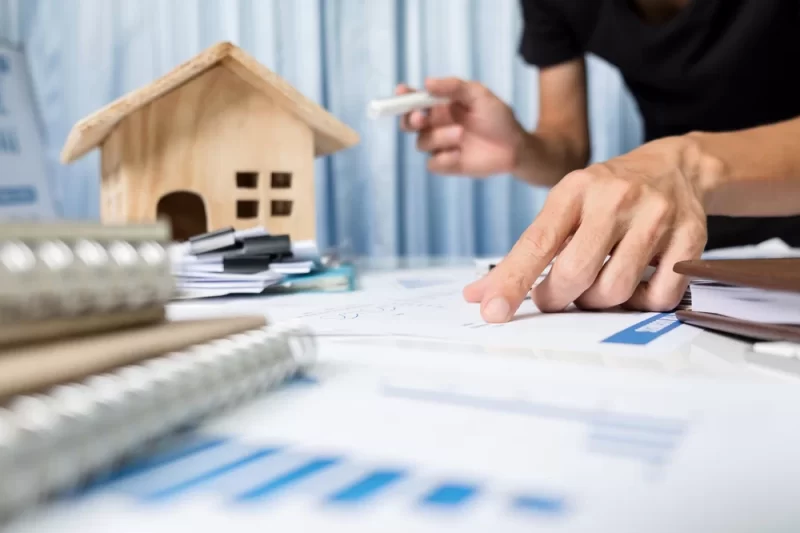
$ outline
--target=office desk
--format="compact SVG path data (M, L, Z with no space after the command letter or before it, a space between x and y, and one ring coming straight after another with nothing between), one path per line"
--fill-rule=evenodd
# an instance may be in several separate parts
M144 467L79 497L70 497L25 518L9 530L20 533L135 531L403 531L683 531L759 531L798 520L800 430L789 422L800 414L798 390L791 387L729 387L728 383L778 382L788 378L748 363L748 344L684 326L691 341L670 353L628 347L627 355L573 351L575 344L517 351L515 360L426 338L377 335L319 335L319 362L307 374L271 394L251 398L191 429L188 439L144 460ZM362 264L361 289L355 293L218 299L170 306L173 317L262 313L277 320L350 302L377 301L387 293L424 294L426 282L451 280L446 292L477 273L470 263L414 261ZM450 308L462 320L461 301L454 297ZM702 376L716 379L658 379L671 376ZM430 501L445 504L431 515ZM763 498L765 482L773 490Z
M768 358L767 365L761 356L752 353L751 343L719 334L699 330L692 339L670 353L639 357L621 357L571 349L567 344L562 348L510 350L520 356L567 364L577 364L611 369L615 368L674 376L701 376L741 382L794 382L800 380L800 374L786 371L778 359ZM398 289L399 282L412 280L424 286L426 280L438 280L455 279L459 282L477 278L479 272L473 258L371 258L355 262L358 273L358 288L355 293L299 294L268 296L227 297L177 303L170 306L170 315L175 318L255 312L262 312L273 320L280 320L316 306L332 306L361 294L368 299L370 295ZM327 351L340 352L343 343L367 348L389 347L421 351L462 350L466 347L425 339L390 336L344 336L338 337L324 336L319 338L323 357ZM484 351L490 355L492 350L471 346L470 351Z

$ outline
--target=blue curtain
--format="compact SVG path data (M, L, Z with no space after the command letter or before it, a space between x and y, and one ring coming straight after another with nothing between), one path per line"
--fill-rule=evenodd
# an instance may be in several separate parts
M360 146L317 162L317 199L321 246L337 245L360 255L440 255L504 254L537 213L547 193L503 176L480 181L427 174L424 155L415 151L414 139L400 134L394 121L366 119L365 108L369 99L390 95L399 80L418 86L426 76L453 75L481 81L512 105L526 127L535 125L538 99L535 69L525 66L516 53L521 26L518 0L0 0L0 36L25 47L46 137L48 165L64 217L89 219L98 217L98 157L95 153L69 166L60 165L57 157L69 130L76 121L120 95L149 82L218 40L235 42L363 135ZM616 71L594 57L589 59L590 113L594 159L607 159L640 143L639 116Z

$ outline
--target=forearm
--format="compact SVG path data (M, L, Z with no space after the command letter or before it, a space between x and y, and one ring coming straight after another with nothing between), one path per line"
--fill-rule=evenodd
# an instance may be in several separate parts
M525 134L520 144L516 167L513 173L516 178L535 186L551 187L558 183L566 174L586 166L589 159L589 153L588 142L580 142L573 140L568 136L553 130L538 129L534 132Z
M685 136L684 156L682 157L685 173L699 186L707 215L745 216L787 216L800 214L800 118L751 129L722 133L693 133Z

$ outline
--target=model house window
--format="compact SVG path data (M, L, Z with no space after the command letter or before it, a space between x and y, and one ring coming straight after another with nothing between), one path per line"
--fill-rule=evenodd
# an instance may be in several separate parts
M271 188L276 189L286 189L291 188L291 180L292 176L291 173L285 172L273 172L271 175Z
M237 203L237 218L242 219L257 218L258 214L258 201L248 200L238 200Z
M284 200L273 200L271 203L271 216L290 216L292 209L292 201Z
M236 172L236 180L237 188L252 189L257 188L258 184L258 172Z

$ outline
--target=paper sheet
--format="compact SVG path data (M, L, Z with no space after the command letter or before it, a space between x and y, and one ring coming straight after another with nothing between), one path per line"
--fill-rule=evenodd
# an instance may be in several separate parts
M679 323L672 314L616 312L590 313L574 310L556 314L541 314L530 300L525 301L512 322L504 324L488 324L481 317L478 305L465 302L462 295L463 286L474 278L449 274L446 269L441 272L434 271L410 277L404 274L394 274L394 287L333 296L320 295L272 301L267 299L231 300L213 306L174 306L170 308L170 316L180 318L222 313L263 312L271 320L300 322L309 325L317 334L367 336L406 336L502 347L622 354L640 356L644 353L672 352L690 342L700 331L695 328Z
M776 291L711 283L700 282L691 284L692 306L694 311L718 314L747 321L764 323L800 325L800 294L787 291Z
M800 257L800 249L791 247L782 240L778 238L768 240L756 245L752 245L719 249L707 251L703 255L703 259L748 259L765 258Z
M692 307L694 311L724 315L746 321L779 324L800 324L800 294L786 291L778 291L736 286L701 279L693 280L690 287ZM707 259L743 259L800 257L800 249L790 247L780 239L771 239L758 245L709 251L703 256Z
M313 374L283 390L219 418L121 477L31 515L7 528L10 533L79 531L83 533L130 532L349 532L554 532L673 533L677 531L791 531L800 518L796 495L800 489L800 426L792 423L800 412L799 394L794 387L725 385L704 382L635 378L618 373L563 371L545 365L509 360L490 365L465 358L431 367L425 354L384 353L382 358L355 350L324 361Z

